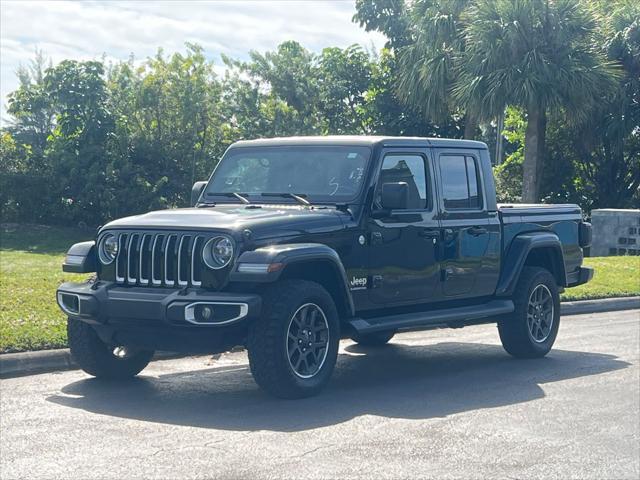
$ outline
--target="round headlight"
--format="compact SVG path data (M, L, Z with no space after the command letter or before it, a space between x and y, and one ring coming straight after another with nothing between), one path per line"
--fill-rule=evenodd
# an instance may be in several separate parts
M112 234L107 234L101 239L98 251L99 251L99 257L102 263L106 265L112 263L116 257L118 252L118 241L116 237Z
M232 241L229 237L223 236L216 236L218 237L211 238L205 245L203 249L203 261L210 269L219 269L223 268L229 264L233 258L234 250L234 246Z

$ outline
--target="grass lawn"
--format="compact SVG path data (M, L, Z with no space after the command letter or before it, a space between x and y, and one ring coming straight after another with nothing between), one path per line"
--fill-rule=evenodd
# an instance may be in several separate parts
M65 318L55 302L55 291L59 284L65 281L79 281L88 276L83 275L63 273L61 267L65 252L71 244L93 238L93 231L54 227L1 225L0 230L0 352L6 352L64 347L66 343L66 325Z
M573 288L567 289L562 296L562 300L579 300L640 295L640 256L623 256L619 257L599 257L585 258L584 264L595 269L594 278L586 284Z
M7 352L66 347L66 331L65 318L55 303L55 290L62 281L79 281L88 276L63 273L61 269L64 254L70 245L77 242L92 239L93 231L55 227L2 225L0 231L0 352ZM588 284L568 290L563 294L563 300L569 300L640 295L640 257L602 257L585 259L585 264L596 268L595 278Z

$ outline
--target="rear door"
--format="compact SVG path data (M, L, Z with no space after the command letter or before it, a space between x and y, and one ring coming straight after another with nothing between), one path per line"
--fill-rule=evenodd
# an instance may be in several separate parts
M492 293L494 287L493 282L483 282L482 278L485 272L489 272L493 275L498 267L499 258L493 254L498 247L500 227L496 212L488 212L484 190L479 152L466 149L435 149L440 195L439 201L440 221L442 244L441 272L442 292L445 297L470 297L488 295Z
M370 301L377 304L393 305L424 302L436 300L440 296L439 279L439 268L437 255L439 231L439 224L436 218L435 185L432 165L426 149L406 149L398 148L383 151L382 167L378 175L373 211L381 211L379 198L382 182L406 182L409 187L409 209L395 210L382 217L373 214L368 220L369 246L369 276L371 283L369 290Z

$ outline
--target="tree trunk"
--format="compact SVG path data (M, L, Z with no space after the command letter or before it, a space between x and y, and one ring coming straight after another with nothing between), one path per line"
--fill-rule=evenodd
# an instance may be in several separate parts
M535 203L539 201L540 195L540 184L544 157L545 136L546 128L546 115L544 109L539 105L533 105L528 110L528 120L525 135L523 174L522 201L525 203Z
M464 137L466 139L476 139L476 134L478 127L478 119L477 115L467 112L465 116Z

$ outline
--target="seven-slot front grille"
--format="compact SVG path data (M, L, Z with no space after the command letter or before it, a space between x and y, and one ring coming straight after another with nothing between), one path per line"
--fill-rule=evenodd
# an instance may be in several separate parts
M142 286L171 287L200 286L202 282L202 249L209 236L192 233L187 234L166 232L160 233L128 232L115 233L118 239L118 252L115 262L115 275L117 283Z

